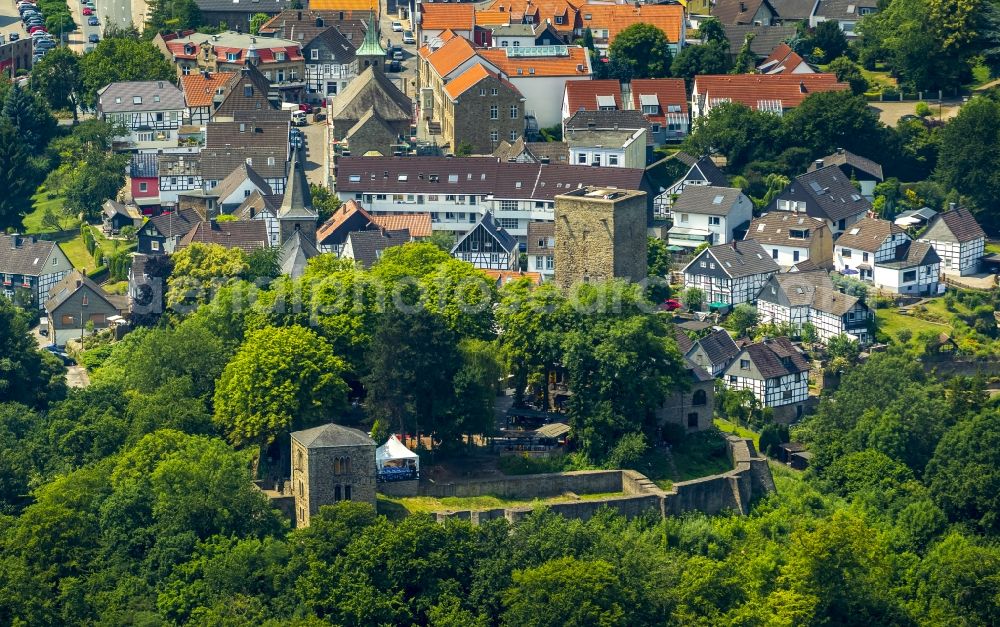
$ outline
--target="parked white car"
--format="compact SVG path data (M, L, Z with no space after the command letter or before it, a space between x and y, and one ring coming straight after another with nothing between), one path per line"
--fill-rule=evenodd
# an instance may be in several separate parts
M392 31L395 32L402 32L403 30L403 26L401 22L397 21L393 21L391 24Z

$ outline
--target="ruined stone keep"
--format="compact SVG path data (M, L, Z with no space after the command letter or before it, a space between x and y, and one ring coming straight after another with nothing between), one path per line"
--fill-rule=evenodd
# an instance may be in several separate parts
M358 430L331 423L310 429L291 433L291 480L295 503L295 527L306 527L321 506L334 504L344 500L362 501L376 505L376 468L375 457L376 443L366 434Z
M562 290L568 290L572 285L582 282L593 282L614 278L642 281L647 275L646 192L606 188L583 187L555 197L555 282Z

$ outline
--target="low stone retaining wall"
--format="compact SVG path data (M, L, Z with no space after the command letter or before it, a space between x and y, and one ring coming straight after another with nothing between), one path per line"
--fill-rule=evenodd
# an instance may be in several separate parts
M729 435L727 440L728 453L733 464L732 471L673 484L669 491L664 491L642 474L631 470L589 471L545 474L476 481L466 481L443 484L420 484L419 494L433 497L494 495L503 498L543 498L566 493L587 494L619 492L623 495L544 505L548 509L567 518L587 520L605 506L630 519L653 511L664 517L692 511L714 514L730 510L746 515L753 500L776 490L766 458L759 456L751 440ZM436 519L440 522L451 518L468 520L476 524L500 518L515 522L531 514L533 507L515 507L475 511L469 510L436 512Z

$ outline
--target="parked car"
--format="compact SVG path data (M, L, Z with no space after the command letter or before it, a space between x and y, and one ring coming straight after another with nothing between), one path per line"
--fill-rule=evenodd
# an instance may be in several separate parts
M87 16L89 16L93 15L93 11L94 10L89 7L84 7L82 10L82 15Z
M43 26L33 26L28 29L28 30L30 34L34 34L38 32L44 33L48 32L46 28Z
M307 114L312 113L313 109L312 105L308 103L303 103L299 105L299 110Z
M402 63L398 60L391 60L387 67L387 71L392 72L398 72L402 71Z
M403 42L406 44L415 44L416 42L414 35L411 31L405 31L403 37Z
M677 310L682 308L682 303L675 299L666 299L660 304L660 309L668 312Z
M54 344L52 344L45 347L48 351L54 355L62 361L64 365L74 365L75 361L63 350Z
M397 21L393 21L391 25L393 33L394 32L401 32L403 31L403 27L401 22Z
M98 26L101 24L96 16L90 16L88 20L88 25L94 26Z
M98 35L96 34L90 34L88 38L89 43L98 43L100 40Z
M402 61L404 57L403 52L401 48L395 48L391 56L392 59L398 61Z
M18 41L20 38L18 33L14 32L13 32L9 34L9 41L14 42L14 41Z
M289 142L293 148L302 148L305 143L305 139L304 135L300 129L296 128L291 128L289 136Z
M56 47L55 43L52 40L46 39L42 40L38 40L34 43L34 47L35 51L52 49Z

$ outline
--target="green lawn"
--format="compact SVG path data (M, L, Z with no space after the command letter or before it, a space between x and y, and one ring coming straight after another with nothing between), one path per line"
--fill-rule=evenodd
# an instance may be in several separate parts
M38 192L33 197L32 211L26 215L23 221L25 233L32 234L38 234L54 232L51 228L42 225L42 217L47 209L53 210L59 218L62 230L74 230L78 223L76 218L65 216L63 212L63 198L58 196L51 199L47 198L45 192Z
M986 242L985 250L987 254L995 254L1000 253L1000 242L996 241Z
M897 308L876 309L876 317L878 329L886 334L896 338L902 329L908 329L914 334L927 330L938 332L949 332L952 327L948 324L940 324L914 317L915 316L901 314Z
M755 447L759 446L759 434L747 428L738 425L726 419L715 417L714 422L715 426L725 433L734 434L743 437L752 439L754 443Z

